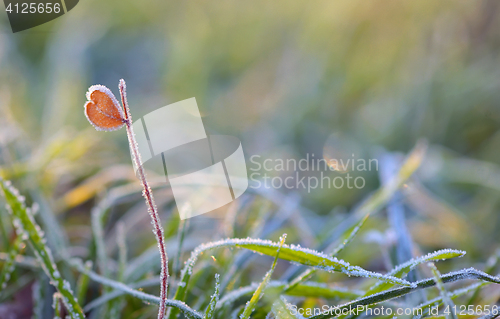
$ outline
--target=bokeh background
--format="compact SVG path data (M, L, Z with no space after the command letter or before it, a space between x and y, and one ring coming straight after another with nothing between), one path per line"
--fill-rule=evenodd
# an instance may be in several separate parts
M202 1L114 1L82 0L72 11L55 20L33 29L12 34L6 14L0 14L0 159L3 177L15 180L22 189L37 189L67 229L78 255L90 238L89 211L107 189L134 180L125 132L96 133L82 113L86 90L92 84L104 84L117 93L118 79L126 79L132 115L138 118L161 106L195 96L208 134L225 134L240 137L247 160L253 155L260 155L264 158L300 158L313 153L321 157L326 146L343 153L342 145L328 145L330 135L336 134L355 144L361 158L373 158L385 153L404 155L423 137L429 145L427 156L417 175L417 183L406 197L407 225L414 241L421 251L449 247L467 250L469 254L456 265L483 264L498 246L500 171L500 4L496 1ZM306 243L317 243L320 234L343 217L380 184L379 172L362 173L368 184L362 189L277 190L283 194L297 196L304 211ZM379 249L372 249L380 237L387 237L385 216L371 224L379 233L360 239L355 250L345 252L344 258L372 269L385 269ZM137 198L136 212L144 216L144 228L134 225L128 226L140 240L131 243L131 256L144 250L153 241L141 200ZM219 223L235 208L231 206L192 222L194 227L213 218L214 224L191 236L192 246L215 234ZM118 208L106 229L107 240L113 241L113 223L122 211ZM159 193L169 217L176 207ZM292 235L291 242L304 240L300 235Z

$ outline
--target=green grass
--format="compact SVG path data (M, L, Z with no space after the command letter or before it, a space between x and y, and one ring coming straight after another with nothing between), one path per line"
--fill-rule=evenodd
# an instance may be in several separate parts
M349 251L355 253L363 243L358 239L374 225L369 222L383 220L379 214L402 185L408 184L425 157L425 143L420 143L409 154L393 179L367 197L351 215L321 237L325 239L316 243L318 247L326 247L324 252L291 244L284 244L284 237L278 242L258 237L281 216L271 213L280 203L264 204L258 193L241 209L250 221L239 225L236 218L232 232L243 235L247 231L257 238L229 238L203 243L194 249L188 244L190 224L179 222L174 213L165 224L179 225L175 228L166 226L166 241L170 248L178 250L176 262L169 265L184 264L177 277L175 270L170 278L171 296L164 302L168 309L167 318L185 317L190 318L301 318L291 310L303 307L310 309L325 304L337 306L341 310L363 306L372 307L383 305L390 307L396 305L422 309L425 316L429 306L451 306L454 300L470 299L474 304L488 303L482 291L491 285L500 283L500 278L471 267L441 274L432 263L432 276L424 278L429 272L425 264L446 259L447 268L453 267L456 259L465 255L465 251L454 249L442 249L415 257L384 273L371 271L343 260L337 257ZM127 209L138 189L127 184L114 187L91 210L91 235L84 255L74 253L76 247L64 227L46 205L38 205L37 210L46 210L35 214L25 204L25 199L8 181L1 181L1 188L10 215L2 215L5 238L10 238L3 246L9 250L0 255L2 261L0 279L4 287L1 297L4 302L13 297L27 282L23 283L22 278L39 278L38 286L43 285L45 275L56 290L53 297L55 310L40 297L36 297L35 318L52 311L55 318L65 313L72 318L94 317L119 318L154 318L155 313L151 305L160 303L160 298L151 292L159 287L159 256L156 249L139 249L130 242L129 236L133 225L127 226ZM258 267L252 261L258 254L274 257L271 268L259 284L254 282ZM279 226L269 236L282 229L290 230L294 242L300 239L301 229ZM110 216L110 209L123 205L124 213L118 218ZM488 272L495 272L498 258L492 258L487 267ZM333 317L329 312L310 316L315 319ZM418 274L418 281L407 281L411 272ZM427 291L427 297L422 298L416 293L423 290ZM453 291L444 286L449 283L455 283ZM287 279L284 269L293 270ZM62 247L52 254L50 247ZM369 259L361 258L365 265L369 265ZM227 283L221 287L220 279ZM109 249L113 241L115 249ZM115 234L112 238L106 232Z

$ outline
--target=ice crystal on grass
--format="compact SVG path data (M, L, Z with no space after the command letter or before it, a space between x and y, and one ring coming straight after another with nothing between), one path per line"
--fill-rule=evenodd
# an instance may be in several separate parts
M454 304L450 298L448 293L441 278L441 275L434 263L431 262L427 264L431 269L434 276L434 279L437 287L440 293L442 299L450 311L447 313L446 317L450 319L457 319L457 316L454 310Z
M215 291L211 298L206 310L204 319L210 319L214 318L214 316L218 300L219 300L219 295L220 285L219 280L221 275L217 274L215 276L216 285L215 283Z
M417 258L412 259L396 267L386 274L398 278L405 278L408 273L419 265L427 262L434 261L444 260L452 258L461 257L467 253L465 251L452 249L442 249ZM378 282L367 291L366 296L383 290L388 288L392 286L392 285L385 282Z
M54 310L54 319L61 319L61 303L62 296L58 293L54 293L53 296L53 302L52 306Z
M305 318L301 315L296 311L295 310L296 315L292 312L293 306L287 302L287 301L282 295L280 298L275 301L272 307L271 311L275 318L278 319L303 319Z
M240 319L248 319L254 310L258 302L264 293L266 287L270 280L276 266L277 262L280 252L283 247L286 237L285 233L280 239L279 245L278 245L273 263L270 270L266 274L263 280L257 288L254 293L251 299L247 303L241 316L240 315Z
M62 299L71 318L76 319L84 318L83 311L73 295L68 282L62 279L59 274L50 250L46 245L45 239L39 227L30 211L26 209L23 198L20 197L17 189L13 188L10 184L0 180L0 185L8 205L13 218L18 220L14 224L23 235L26 235L34 251L36 256L45 272L50 279L50 283L55 286L57 290L61 293Z

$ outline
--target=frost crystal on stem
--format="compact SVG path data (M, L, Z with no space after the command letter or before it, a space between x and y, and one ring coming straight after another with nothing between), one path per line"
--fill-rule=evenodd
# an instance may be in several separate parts
M157 239L161 260L160 288L161 286L160 297L161 301L159 307L158 319L162 319L165 314L165 301L167 297L168 279L168 258L164 241L163 230L154 199L152 191L146 178L146 174L143 168L142 162L132 125L132 120L126 96L126 86L125 81L121 78L119 85L120 94L125 113L125 124L128 138L133 159L137 168L138 175L143 187L143 193L142 193L148 207L148 211L151 217L154 230L153 231Z

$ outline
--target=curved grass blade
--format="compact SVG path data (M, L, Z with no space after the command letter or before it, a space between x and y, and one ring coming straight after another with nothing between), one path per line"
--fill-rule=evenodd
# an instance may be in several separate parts
M104 237L104 229L102 221L102 215L104 211L100 206L102 205L100 204L91 209L91 227L94 241L97 255L97 265L100 271L105 277L109 277L109 269L107 265L108 260L106 252L106 247Z
M405 208L402 201L402 195L400 191L397 191L386 205L389 224L393 230L396 238L395 249L395 259L397 264L401 264L413 258L412 249L414 245L405 221ZM397 155L389 152L383 152L380 157L380 163L379 178L383 185L384 184L390 181L397 172L398 167L400 163L399 159ZM409 279L413 282L415 279L413 273Z
M315 297L329 299L354 299L363 296L364 292L363 291L351 290L341 287L329 287L324 283L306 282L295 286L294 288L285 293L286 295L300 297ZM221 298L217 306L218 309L222 308L226 305L233 303L244 296L251 295L259 285L255 282L254 284L237 289L232 291ZM283 290L288 283L284 281L270 281L267 286L267 290L269 290L273 295L275 291L278 293Z
M419 140L415 146L407 156L397 174L389 181L363 201L359 207L355 208L348 218L337 226L323 243L319 246L318 250L325 251L330 251L331 243L335 243L337 239L343 236L354 225L362 224L370 215L378 212L386 205L396 192L413 174L420 166L424 158L427 148L427 142L423 140ZM308 278L310 270L303 271L299 268L293 275L287 278L296 277L299 281L298 282L302 281ZM338 246L333 249L337 249L342 246Z
M23 200L18 191L10 185L10 183L0 179L0 184L11 214L13 218L13 223L17 231L22 233L22 236L27 237L34 251L37 258L40 262L43 269L49 278L52 285L54 285L61 295L62 300L71 318L76 319L85 318L81 307L76 300L71 290L70 285L66 280L62 279L53 258L50 249L45 245L46 241L43 232L35 221L33 216L30 211L26 208Z
M216 274L215 277L216 283L215 287L215 291L211 298L209 305L208 305L206 310L204 319L210 319L214 318L214 316L218 300L219 300L219 291L220 287L219 278L220 278L219 274Z
M333 251L330 255L332 257L336 257L356 235L370 215L366 214L364 218L363 218L352 228L347 230L345 236L342 236L345 238ZM304 281L315 273L318 270L311 268L306 270L290 282L284 289L285 293L291 290L299 284Z
M445 260L464 256L467 253L464 251L452 249L442 249L417 258L412 259L396 267L386 274L392 276L399 278L404 278L408 273L419 265L427 262ZM384 282L379 282L374 285L366 292L365 296L371 295L390 288L394 285Z
M46 198L38 191L32 190L30 194L33 200L38 206L38 215L40 219L40 224L45 229L50 229L50 232L47 232L46 237L50 247L53 247L55 256L57 258L65 256L67 254L68 240L62 227L58 222L56 216L49 206Z
M475 283L466 287L458 289L448 293L449 299L454 299L464 295L471 292L475 291L481 287L490 283L486 282L481 282L479 283ZM431 307L438 306L442 304L443 300L441 296L439 296L419 305L415 307L419 312L422 316L427 314Z
M500 260L500 249L498 249L495 253L495 254L491 256L488 260L484 270L487 273L493 273L498 264ZM480 287L478 287L474 292L470 298L467 304L468 305L473 305L480 292Z
M89 280L88 276L86 274L82 273L79 277L76 286L77 295L77 299L80 303L85 304L86 295L88 286ZM85 269L90 270L91 270L93 265L92 260L91 262L90 260L85 262Z
M101 306L109 301L124 295L128 293L122 290L115 289L110 293L104 294L88 303L83 308L86 313L97 307ZM159 286L159 282L160 278L158 275L154 277L139 281L135 283L127 285L129 288L134 289Z
M5 262L0 273L0 288L2 291L5 289L13 271L14 271L14 262L18 254L20 254L25 246L24 241L21 235L17 235L16 237L10 246L10 250L8 254ZM0 294L1 296L1 291Z
M286 233L280 238L280 242L276 252L276 255L270 270L266 274L263 280L255 291L252 297L245 307L240 319L246 319L250 318L251 313L253 312L258 302L262 296L267 285L268 284L276 266L279 255L282 248L284 244L286 237Z
M458 319L456 314L454 311L454 304L450 298L447 291L441 278L441 275L439 271L433 262L429 263L428 264L433 274L436 285L439 290L442 299L449 311L446 315L446 318L453 319Z
M400 287L384 291L352 301L336 307L341 311L344 309L353 309L361 305L365 306L368 305L372 305L392 299L402 296L420 289L431 287L436 284L434 278L429 278L413 283L416 285L409 287ZM452 282L467 279L476 279L488 282L500 284L500 278L492 276L473 268L470 268L448 273L441 276L440 277L443 283ZM331 318L332 316L331 312L309 317L309 319L324 319Z
M336 256L345 248L347 244L349 244L359 231L362 227L370 215L366 214L363 218L361 218L359 222L351 229L349 229L346 235L344 240L334 249L330 255L333 256L331 257Z
M232 259L221 283L221 292L224 292L225 290L230 288L241 274L241 269L252 260L252 252L245 250L237 253ZM256 217L249 226L248 232L251 238L267 237L268 231L263 231L272 212L271 201L265 201L261 204L258 200L256 204L252 204L259 207L256 213ZM248 217L252 216L252 208L248 207Z
M276 300L272 307L272 312L274 315L276 319L303 319L304 317L299 314L294 315L290 309L291 305L288 304L286 300L282 295L280 298Z
M124 274L126 266L127 260L127 252L125 228L123 221L118 221L116 225L117 230L116 235L117 244L118 250L118 264L117 281L122 282L124 281ZM121 317L120 315L125 305L123 298L118 298L113 300L108 304L109 314L109 319L117 319Z
M479 319L494 319L499 317L500 316L500 312L499 311L495 311L497 312L494 312L488 315L484 315L478 318ZM499 305L497 302L496 306L498 307Z
M0 231L1 239L2 239L0 243L1 243L1 249L6 251L10 251L8 232L4 224L4 222L3 218L4 218L3 210L1 211L0 212Z
M61 295L57 292L53 294L53 301L54 315L54 319L61 319Z
M103 285L119 290L123 292L139 299L146 303L151 303L158 304L162 301L159 297L145 293L141 291L136 290L120 282L103 277L92 271L85 268L85 267L81 261L77 259L72 259L67 262L71 265L70 266L80 272L84 273L89 276L89 278ZM165 299L164 302L167 307L174 307L182 311L187 318L199 319L203 319L203 316L183 302L177 300ZM155 279L156 283L158 283L157 277ZM111 298L106 300L107 301L113 298ZM113 292L109 294L113 294Z
M178 239L177 252L177 257L175 261L174 266L173 274L176 278L179 276L180 266L182 251L183 244L186 232L187 232L189 221L189 219L185 219L180 221L179 226L179 230L177 238ZM182 213L186 215L190 214L187 212ZM187 207L183 207L183 209L190 209Z
M280 259L298 263L304 265L331 272L341 272L350 276L373 278L404 286L411 286L411 284L405 280L368 271L358 266L352 266L348 263L340 259L330 257L322 253L309 249L294 245L283 245L280 251ZM266 255L272 255L272 251L277 248L277 244L270 241L257 240L253 239L247 239L234 242L237 247L248 249Z
M358 266L352 266L348 263L342 260L336 258L332 258L314 250L304 248L294 245L286 245L284 244L280 250L280 259L286 260L330 272L341 272L350 276L364 277L373 278L405 286L411 286L412 284L405 280L368 271ZM279 244L268 240L246 238L248 239L229 239L203 244L199 246L192 252L191 256L186 262L181 275L181 280L177 288L174 299L184 301L188 283L192 274L192 270L199 255L211 249L226 247L234 247L247 249L259 253L271 256L274 256ZM177 315L176 309L172 309L168 318L173 319Z
M390 271L387 275L391 275L398 278L403 278L407 276L409 272L415 268L419 265L427 262L444 260L452 258L461 257L467 253L465 251L450 249L444 249L416 258L412 259L396 267ZM391 288L394 285L384 282L378 282L369 289L364 295L364 297L369 296L374 294ZM340 316L340 318L345 318L345 316Z

